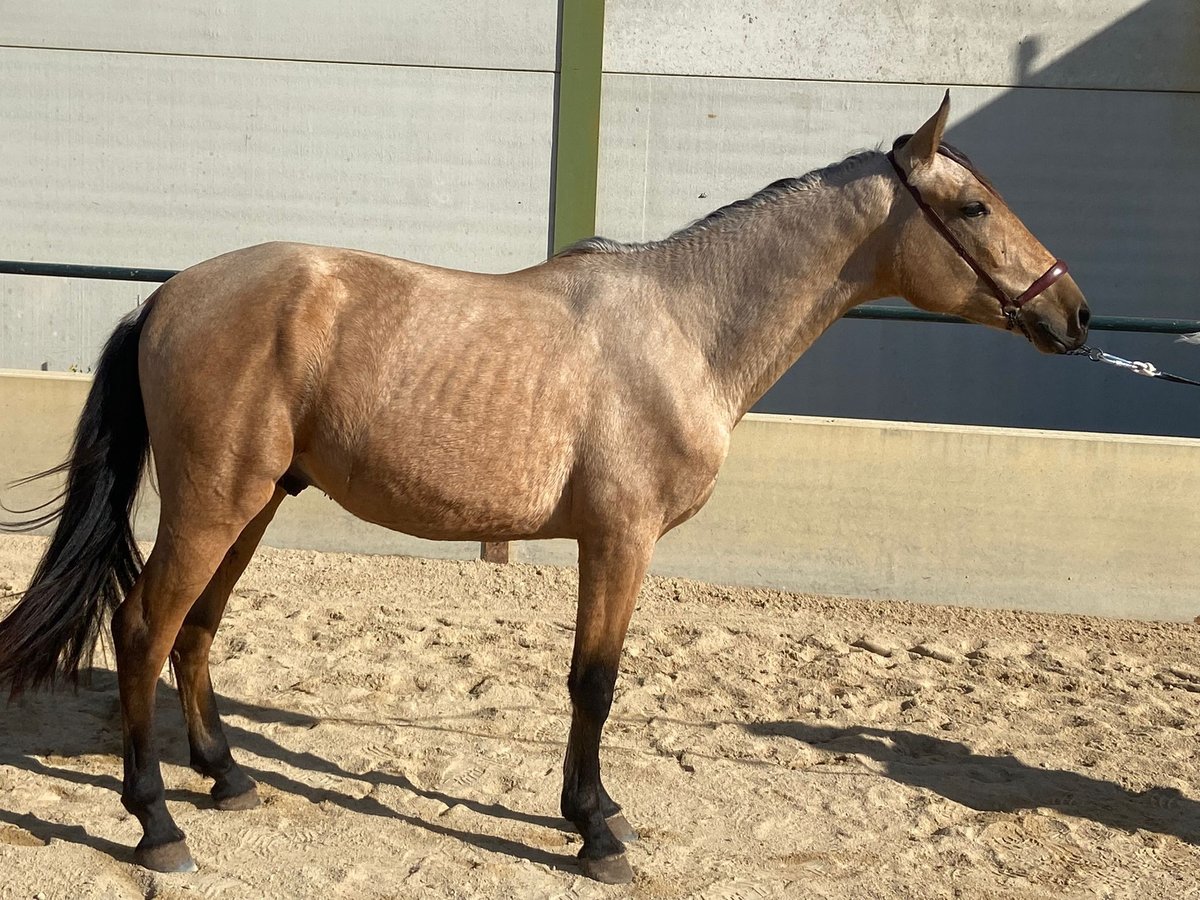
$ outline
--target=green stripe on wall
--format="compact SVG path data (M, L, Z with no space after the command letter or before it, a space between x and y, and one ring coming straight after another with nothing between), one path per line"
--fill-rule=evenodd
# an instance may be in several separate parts
M552 180L553 202L550 242L552 252L557 252L570 244L594 234L599 143L601 77L604 29L604 0L561 0L559 28L559 68L555 101L554 167Z

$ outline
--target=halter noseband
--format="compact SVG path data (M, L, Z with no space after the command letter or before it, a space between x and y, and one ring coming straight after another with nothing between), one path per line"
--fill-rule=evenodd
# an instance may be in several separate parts
M964 247L933 208L924 200L919 191L908 179L906 174L895 158L895 147L886 155L899 180L905 187L931 224L942 236L998 300L1010 331L1015 327L1024 330L1016 315L1022 306L1039 295L1061 278L1068 270L1067 264L1059 258L1022 293L1014 300ZM965 167L996 197L995 191L969 166L939 148L938 152ZM894 146L902 146L902 139Z

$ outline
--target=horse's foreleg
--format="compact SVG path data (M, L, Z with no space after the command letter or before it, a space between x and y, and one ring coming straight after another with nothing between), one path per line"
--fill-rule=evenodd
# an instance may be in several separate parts
M256 807L259 802L255 783L234 760L222 728L209 673L209 651L231 592L243 572L286 493L277 487L271 501L246 527L227 553L207 586L188 614L171 650L171 660L177 677L179 694L188 733L191 766L199 773L215 780L211 793L218 809L237 810Z
M632 872L624 854L624 847L606 820L620 810L601 785L599 750L602 729L610 709L625 634L653 547L653 539L580 539L580 591L574 650L568 684L572 703L572 721L565 762L561 807L563 815L574 823L585 841L579 855L584 873L607 883L625 883L632 880ZM630 831L621 819L622 832Z

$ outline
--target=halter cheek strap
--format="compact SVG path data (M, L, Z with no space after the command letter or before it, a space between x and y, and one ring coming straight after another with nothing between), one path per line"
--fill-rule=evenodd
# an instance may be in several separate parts
M933 208L924 200L919 191L908 179L907 175L897 161L893 150L887 153L887 158L900 181L930 223L942 236L956 253L972 270L996 298L1007 321L1007 328L1021 327L1016 315L1022 306L1042 293L1062 277L1068 270L1067 263L1058 259L1022 293L1014 300L966 249ZM988 187L983 180L979 179L981 184ZM978 178L975 172L967 168Z

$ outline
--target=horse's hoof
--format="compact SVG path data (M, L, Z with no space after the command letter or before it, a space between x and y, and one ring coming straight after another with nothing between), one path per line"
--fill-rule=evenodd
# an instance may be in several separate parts
M256 789L253 785L250 789L234 796L221 798L214 798L215 805L218 810L229 811L240 811L253 809L262 805Z
M170 843L148 848L137 847L134 853L135 862L144 868L163 873L191 873L198 870L184 839Z
M627 884L633 881L633 872L624 852L596 859L580 857L580 864L583 874L597 881L608 884Z
M623 813L619 812L607 818L606 822L614 837L624 843L631 843L638 840L638 834L628 822Z

